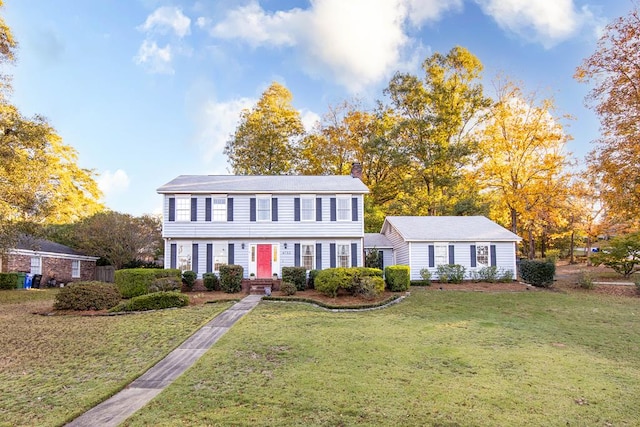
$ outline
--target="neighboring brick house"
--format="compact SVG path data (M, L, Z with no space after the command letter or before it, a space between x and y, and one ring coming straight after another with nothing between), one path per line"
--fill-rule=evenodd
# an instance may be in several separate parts
M252 274L259 278L271 278L273 274L281 275L283 266L304 266L308 270L344 266L363 266L364 210L364 196L369 190L360 179L361 169L356 163L351 176L230 176L182 175L156 190L164 196L163 211L163 237L165 241L165 267L196 271L201 278L204 272L217 272L221 264L238 264L243 266L245 278Z
M13 249L8 250L6 254L0 258L0 272L21 272L42 275L41 283L44 287L49 279L54 278L59 283L66 283L74 281L95 280L97 257L87 256L67 246L46 240L23 235Z

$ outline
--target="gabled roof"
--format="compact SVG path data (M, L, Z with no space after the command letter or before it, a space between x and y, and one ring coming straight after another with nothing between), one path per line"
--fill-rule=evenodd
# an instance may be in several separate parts
M378 249L383 248L393 248L392 242L384 235L380 233L364 233L364 248L376 248Z
M350 175L306 176L280 175L272 176L263 176L251 175L247 176L229 175L181 175L157 189L157 193L182 193L186 194L203 193L342 193L364 194L370 191L360 179L351 177Z
M521 241L520 237L494 222L483 216L390 216L385 219L382 230L383 234L391 226L397 230L405 241Z

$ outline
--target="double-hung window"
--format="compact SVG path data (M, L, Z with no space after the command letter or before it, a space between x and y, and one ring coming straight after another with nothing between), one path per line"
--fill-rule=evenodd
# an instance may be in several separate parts
M218 197L214 196L212 199L212 221L227 221L227 199L224 197Z
M177 197L175 200L175 213L176 221L191 221L191 199L186 197Z
M489 252L489 245L485 243L477 243L476 246L476 263L478 267L486 267L490 265Z
M350 244L342 244L338 243L336 246L337 252L336 256L337 258L337 267L343 267L347 268L350 267Z
M444 265L448 265L449 263L448 248L447 244L434 245L434 256L435 266Z
M78 260L72 260L72 264L71 268L72 278L80 278L80 261Z
M257 221L271 221L271 197L270 196L266 197L257 197Z
M301 221L315 221L315 196L302 196L300 200L300 217Z
M337 197L337 221L351 221L351 197Z
M42 258L38 256L33 256L35 257L31 257L30 264L30 273L35 275L36 274L42 274Z
M213 250L213 267L214 271L220 271L220 266L228 264L228 256L227 249L228 245L225 241L224 243L215 243Z
M177 242L177 268L182 271L192 270L192 259L192 242Z
M308 243L301 243L301 266L308 270L313 270L315 267L315 243L310 242Z

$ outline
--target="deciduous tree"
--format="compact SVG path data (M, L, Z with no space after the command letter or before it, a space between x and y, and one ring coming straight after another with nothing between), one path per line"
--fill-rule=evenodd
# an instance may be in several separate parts
M224 152L235 174L244 175L267 175L290 174L295 170L296 162L298 158L299 140L304 133L304 129L299 112L291 105L292 95L288 89L275 81L262 95L254 108L242 112L239 125L236 129L235 133L225 146Z
M587 103L594 108L600 119L602 136L597 140L597 146L590 156L591 167L602 175L602 189L604 201L622 218L637 218L640 214L640 142L640 11L637 5L627 15L618 18L605 27L603 34L598 43L597 50L578 67L575 76L578 81L595 84L587 99Z

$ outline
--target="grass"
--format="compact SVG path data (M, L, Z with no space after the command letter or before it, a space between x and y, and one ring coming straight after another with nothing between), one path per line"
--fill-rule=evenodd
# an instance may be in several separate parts
M40 425L49 426L64 424L117 392L145 371L182 342L203 324L228 307L232 303L211 304L143 314L106 317L42 316L31 313L51 308L56 290L21 291L0 291L0 395L2 399L0 406L0 426Z
M144 408L124 423L129 426L154 425L314 426L381 425L495 426L500 425L636 425L640 415L640 299L613 297L581 293L567 294L548 292L514 293L436 292L413 288L411 296L402 303L383 310L353 313L330 313L304 304L264 302L236 324L196 365Z

